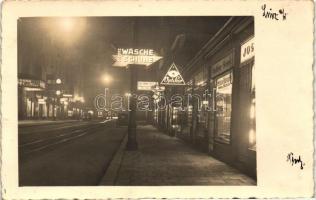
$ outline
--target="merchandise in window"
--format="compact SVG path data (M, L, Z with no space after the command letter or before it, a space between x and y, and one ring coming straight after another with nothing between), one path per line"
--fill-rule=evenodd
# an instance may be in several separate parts
M230 142L231 123L232 97L232 73L228 73L215 80L217 81L216 82L216 124L215 122L216 130L216 139L226 143Z

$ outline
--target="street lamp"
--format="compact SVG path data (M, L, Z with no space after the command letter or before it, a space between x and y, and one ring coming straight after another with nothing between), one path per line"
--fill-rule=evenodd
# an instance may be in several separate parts
M56 101L57 100L56 104L57 104L56 116L58 119L59 115L59 111L60 107L59 108L60 104L60 99L61 91L60 90L56 90L56 95L57 97ZM55 115L54 118L55 120Z
M110 83L112 81L112 77L107 74L104 74L102 77L103 82L106 84Z
M125 93L125 96L130 97L132 95L129 93Z
M61 79L57 78L59 79L56 79L56 84L61 84L62 83Z
M69 18L62 18L60 22L62 29L63 30L66 32L70 32L73 28L74 27L74 23L73 19Z
M73 45L73 42L78 40L83 34L84 29L85 31L86 20L82 18L74 17L62 17L60 18L56 18L55 22L56 24L55 25L47 24L48 28L52 31L52 36L54 37L58 37L58 41L59 40L63 42L62 46L67 47L65 46L72 45Z

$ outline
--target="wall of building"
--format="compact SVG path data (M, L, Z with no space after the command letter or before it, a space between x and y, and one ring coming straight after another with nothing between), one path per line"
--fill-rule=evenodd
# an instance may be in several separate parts
M217 158L243 171L256 179L256 152L254 148L250 149L249 138L249 134L252 124L249 115L252 99L251 85L254 80L252 80L252 71L254 58L252 58L245 63L241 63L240 57L242 44L250 38L254 36L254 22L252 17L239 18L230 19L216 36L212 38L208 42L182 72L188 85L175 89L182 94L199 95L202 97L205 90L211 91L216 90L215 98L211 97L206 100L202 99L198 102L195 98L189 104L185 104L184 111L177 112L177 120L171 120L174 108L159 112L158 117L158 127L170 135L174 134L192 144L197 148L204 151ZM205 109L206 105L217 109L217 111ZM174 90L167 91L165 93L174 94ZM173 130L169 127L180 127Z

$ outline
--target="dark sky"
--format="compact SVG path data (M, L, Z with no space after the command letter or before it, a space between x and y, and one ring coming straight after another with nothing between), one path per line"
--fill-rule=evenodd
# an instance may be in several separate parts
M21 18L18 25L19 43L18 49L19 63L19 72L25 73L29 72L28 68L32 68L33 73L39 73L40 66L46 66L57 67L64 68L70 79L79 72L83 83L85 96L90 97L103 90L103 86L101 81L101 77L105 72L111 74L113 81L110 86L123 90L127 90L128 86L128 75L125 69L113 67L112 55L116 53L116 48L129 48L133 47L155 49L153 50L163 57L164 64L169 65L171 61L183 67L195 54L210 37L216 33L229 17L91 17L63 18L40 18ZM171 47L177 36L181 35L184 36L179 44L177 51L171 51ZM151 70L159 68L159 61L151 66ZM136 40L133 41L133 33L136 34ZM134 29L131 22L136 22ZM80 66L83 70L78 70Z

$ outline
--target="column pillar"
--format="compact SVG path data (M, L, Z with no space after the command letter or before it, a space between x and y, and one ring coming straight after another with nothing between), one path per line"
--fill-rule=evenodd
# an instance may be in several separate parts
M130 77L130 95L131 93L130 100L130 104L129 108L130 108L129 112L128 127L128 139L126 147L127 150L137 150L138 148L138 146L136 136L137 132L136 134L136 106L137 100L135 96L137 89L137 66L135 65L129 65Z

